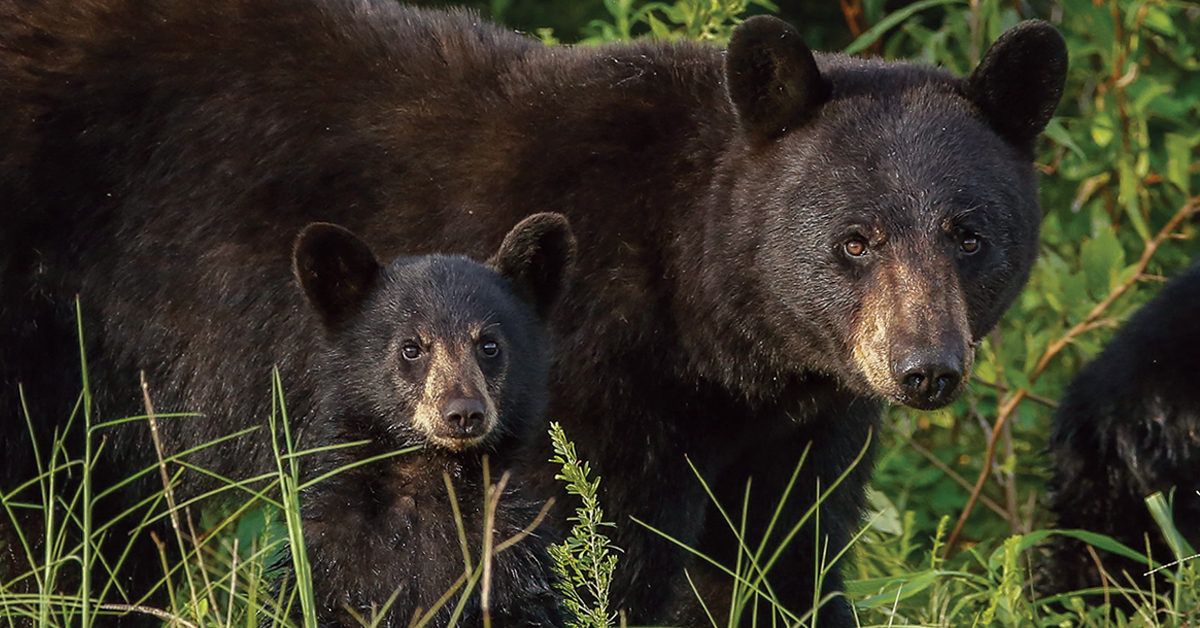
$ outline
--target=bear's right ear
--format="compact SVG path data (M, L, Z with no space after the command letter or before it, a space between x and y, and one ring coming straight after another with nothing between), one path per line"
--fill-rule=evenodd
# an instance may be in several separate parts
M488 262L510 281L520 297L534 306L540 318L545 320L572 276L576 253L576 242L566 217L556 213L539 213L527 217L517 224L505 237L498 251Z
M789 129L803 125L831 95L831 86L820 74L813 55L796 29L782 20L768 16L753 16L733 30L727 51L725 72L728 94L743 128L752 140L761 142L775 138Z
M337 225L317 222L306 226L296 239L293 251L293 267L296 278L310 304L330 329L342 324L358 311L378 279L381 266L367 245L353 233Z
M1053 26L1040 20L1028 20L1017 25L1002 34L987 51L979 65L965 81L965 95L977 106L997 134L1022 151L1032 153L1036 138L1050 120L1062 96L1068 68L1068 52L1063 38Z

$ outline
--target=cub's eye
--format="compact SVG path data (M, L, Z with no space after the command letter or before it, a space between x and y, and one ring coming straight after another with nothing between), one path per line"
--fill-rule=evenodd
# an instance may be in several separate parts
M500 348L497 342L489 340L480 343L479 347L481 352L484 356L489 358L497 356L500 352Z
M981 239L978 235L971 233L967 233L962 236L960 243L960 251L968 255L976 253L981 247Z
M846 241L843 245L843 249L846 254L852 257L860 257L866 254L868 247L867 242L859 237L856 237Z
M406 343L401 349L401 354L404 359L410 361L414 361L420 358L423 353L420 347L413 343Z

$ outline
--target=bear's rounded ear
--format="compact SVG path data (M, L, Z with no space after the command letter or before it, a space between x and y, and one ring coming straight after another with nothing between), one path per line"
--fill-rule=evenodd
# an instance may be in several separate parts
M1032 153L1034 142L1051 118L1062 96L1068 67L1068 53L1062 36L1048 23L1038 20L1030 20L1021 23L1002 34L987 51L979 65L965 81L965 95L977 106L993 129L1010 144L1028 153Z
M527 217L517 224L505 237L498 251L488 262L510 281L520 297L534 306L540 318L546 319L559 297L564 291L572 275L576 253L576 240L565 217L556 213L539 213Z
M831 95L831 88L819 71L812 53L796 29L780 19L768 16L753 16L733 30L726 55L725 72L728 95L735 108L744 131L755 141L770 140L795 127L802 126Z
M358 311L378 279L381 266L367 245L349 230L333 224L319 222L310 224L303 229L296 239L293 251L293 267L296 278L310 304L328 328L336 328Z

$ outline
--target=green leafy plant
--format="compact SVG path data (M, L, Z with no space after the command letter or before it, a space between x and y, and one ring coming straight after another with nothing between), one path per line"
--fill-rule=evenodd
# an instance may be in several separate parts
M269 419L277 469L272 472L238 481L219 477L186 461L187 455L249 433L254 427L171 456L165 455L158 429L159 422L185 416L156 414L147 384L142 383L146 415L93 423L85 357L81 353L83 388L76 411L45 452L34 443L39 475L0 497L0 538L17 546L0 548L25 560L27 571L7 561L0 576L0 625L91 626L105 616L136 613L184 627L271 626L317 626L316 608L300 513L300 494L315 484L351 468L410 453L415 447L389 452L336 468L314 478L301 478L300 459L313 453L363 444L355 442L298 450L289 425L283 389L277 371L272 378L273 407ZM453 486L446 476L464 560L463 574L436 603L413 619L412 628L428 625L445 605L452 605L448 626L456 626L475 591L483 595L484 624L488 626L487 599L493 557L527 536L544 520L548 504L527 527L508 539L495 539L485 533L482 548L470 548ZM156 464L98 492L89 471L104 453L102 429L134 421L147 421L158 457ZM165 592L169 602L163 609L146 603L150 596L131 600L121 587L120 568L136 543L157 543L164 576L154 588ZM152 472L160 475L164 489L109 522L93 521L94 502ZM180 503L174 490L184 469L217 477L220 487ZM126 517L137 521L133 534L120 546L99 554L100 542ZM489 525L510 476L492 483L485 472L484 519ZM244 500L233 499L232 510L209 503L205 515L194 519L191 507L222 492L241 492ZM83 456L69 449L67 435L78 415L84 418ZM384 619L392 599L368 617L357 617L364 626L374 626ZM166 518L172 536L160 539L149 527ZM277 566L290 565L290 577L281 581ZM27 492L36 492L39 501L27 501ZM79 482L69 482L70 473L78 474Z
M578 458L574 446L558 423L551 423L549 430L554 452L551 462L562 466L555 479L564 482L568 493L579 497L582 503L568 520L574 522L570 534L562 543L551 546L550 551L558 581L557 585L572 628L606 628L615 624L616 614L609 611L609 590L618 560L617 549L603 532L603 528L614 526L605 521L598 497L600 478L591 478L590 464Z
M113 615L142 614L181 626L227 626L244 624L248 618L257 618L264 599L268 559L276 545L260 533L264 525L232 531L242 514L253 510L265 494L252 494L231 516L220 518L199 535L187 503L175 503L172 489L187 452L165 458L157 440L157 420L175 420L183 415L155 414L146 385L142 385L147 415L102 421L93 418L86 356L83 352L83 328L79 325L81 393L74 412L48 443L37 443L28 409L24 416L29 427L38 475L0 496L0 533L13 547L3 547L7 554L0 577L0 617L7 625L90 626ZM149 422L159 456L158 462L108 487L95 487L92 470L105 452L104 430L135 421ZM119 573L135 544L157 543L165 574L155 588L166 590L172 604L167 608L156 608L124 591ZM165 488L108 521L95 520L95 504L144 476L159 472ZM170 519L171 538L161 538L149 533L149 526L165 517ZM132 523L132 534L115 537L116 526ZM67 435L82 430L82 442ZM243 432L204 446L216 445ZM232 483L225 490L245 488ZM166 551L169 542L179 554ZM103 542L107 553L98 552Z
M604 0L604 5L612 17L612 22L598 19L591 22L584 29L586 36L581 43L597 43L631 39L636 35L644 34L663 39L727 40L734 26L742 21L742 16L752 5L771 11L779 10L770 0L677 0L673 3L653 2L635 4L635 0Z

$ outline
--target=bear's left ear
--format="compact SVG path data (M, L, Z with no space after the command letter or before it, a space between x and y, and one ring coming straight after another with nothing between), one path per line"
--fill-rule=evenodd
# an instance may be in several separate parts
M517 224L505 237L498 251L489 261L503 276L509 279L520 297L533 305L541 318L545 320L569 281L572 274L576 253L576 242L566 217L556 213L539 213L527 217Z
M728 95L735 108L744 131L756 142L770 140L793 128L803 125L831 95L830 85L820 74L812 53L796 29L780 19L768 16L753 16L733 30L727 50L725 72Z
M296 239L293 251L293 268L295 276L309 302L328 328L337 328L358 312L378 280L381 266L367 245L349 230L336 225L317 222L306 226Z
M1038 20L1030 20L1021 23L1002 34L985 54L979 65L965 81L965 94L981 111L992 128L1003 138L1026 153L1032 153L1034 142L1051 118L1062 96L1068 67L1068 53L1062 36L1048 23Z

